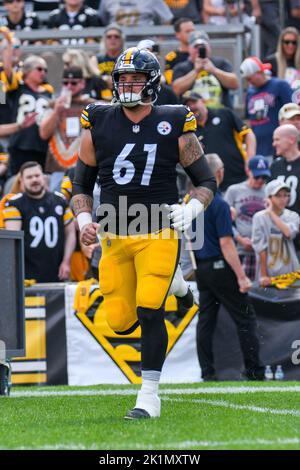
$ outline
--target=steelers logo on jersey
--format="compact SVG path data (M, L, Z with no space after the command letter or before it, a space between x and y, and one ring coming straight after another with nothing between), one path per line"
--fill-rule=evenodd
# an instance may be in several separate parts
M157 126L157 131L162 135L167 135L171 133L172 128L171 124L167 121L161 121Z

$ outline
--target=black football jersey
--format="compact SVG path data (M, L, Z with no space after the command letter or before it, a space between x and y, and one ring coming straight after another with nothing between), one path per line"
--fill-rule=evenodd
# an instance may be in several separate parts
M107 105L91 104L83 111L81 120L83 127L90 128L99 170L99 179L101 190L101 204L109 203L119 210L120 196L126 196L128 208L137 202L150 209L151 205L172 204L178 202L178 192L176 182L176 165L179 160L178 138L185 132L196 131L196 121L192 112L183 105L163 106L156 106L152 107L151 113L137 124L128 119L120 105Z
M2 19L1 26L5 26L9 28L10 30L21 31L29 31L34 29L38 29L40 27L40 23L36 13L32 12L28 12L24 11L24 13L20 21L16 24L11 22L11 21L8 16L4 16Z
M181 62L183 62L187 60L189 56L189 53L178 50L174 50L176 51L170 51L165 57L165 73L164 73L166 80L167 84L171 84L173 80L173 70L176 65Z
M87 94L92 98L96 100L110 100L112 95L112 91L108 89L106 84L104 80L97 76L93 76L93 77L86 79L86 85L84 91L83 89L83 94Z
M297 212L300 216L300 158L293 161L289 162L283 157L278 157L272 164L270 169L271 173L272 179L279 179L287 184L291 189L290 204L289 202L288 209ZM295 240L295 245L297 250L300 250L300 235L298 235Z
M61 30L68 30L72 29L77 30L83 29L87 27L96 27L100 25L100 21L98 17L97 12L91 8L82 6L82 7L75 16L68 15L68 14L65 8L61 9L57 9L50 13L49 17L48 26L50 28L57 28ZM78 39L74 38L70 39L61 40L62 43L66 45L71 44L82 44L86 41L83 39Z
M97 59L100 75L108 75L110 76L114 68L114 67L117 57L112 57L106 54L104 55L99 53L96 57Z
M32 198L25 193L19 193L7 202L4 211L4 220L21 220L24 233L25 257L25 275L26 279L35 279L39 282L59 282L58 275L59 266L62 261L64 252L64 226L73 221L73 216L64 197L59 193L54 193L46 192L42 198L38 199Z
M48 105L52 95L49 85L41 86L41 91L37 92L28 87L24 82L19 82L16 89L7 92L7 102L11 110L12 122L22 122L27 113L36 112L41 116ZM39 133L38 125L34 124L28 128L20 131L11 136L9 146L15 148L26 150L32 150L40 152L47 152L48 142L40 138Z

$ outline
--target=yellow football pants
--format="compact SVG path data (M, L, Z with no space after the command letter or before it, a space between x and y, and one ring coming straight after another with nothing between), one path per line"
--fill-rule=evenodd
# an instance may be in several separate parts
M130 329L137 321L137 306L152 309L158 309L163 306L178 263L179 255L179 241L177 232L170 229L164 229L158 234L156 239L151 238L151 234L140 236L132 236L125 238L106 238L102 240L102 255L99 266L99 280L100 288L104 298L103 306L108 324L114 331L123 333Z

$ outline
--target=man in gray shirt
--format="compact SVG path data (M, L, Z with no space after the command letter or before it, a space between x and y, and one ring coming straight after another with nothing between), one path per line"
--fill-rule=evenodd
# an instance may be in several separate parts
M255 272L256 260L251 241L252 227L252 221L254 214L265 208L265 186L266 180L271 176L268 166L267 160L262 156L258 155L250 159L248 163L248 177L246 181L229 186L225 195L225 200L231 207L234 218L234 237L237 244L237 249L244 269L249 279L255 280Z
M291 189L287 184L277 179L268 183L266 187L266 194L268 198L268 205L266 209L254 215L253 220L252 243L257 256L257 277L261 286L266 287L271 283L270 277L289 273L298 270L300 266L297 258L293 240L299 232L300 218L297 213L286 208L289 202Z
M157 0L153 2L152 0L101 0L99 10L99 15L101 22L105 25L115 22L123 26L137 26L159 24L170 24L173 17L173 15L166 3L162 0Z

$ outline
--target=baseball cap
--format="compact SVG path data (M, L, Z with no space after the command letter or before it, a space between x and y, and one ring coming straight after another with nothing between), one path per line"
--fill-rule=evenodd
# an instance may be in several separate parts
M209 42L209 37L207 33L203 31L194 31L193 33L192 31L189 37L189 45L194 46L200 44L208 44Z
M182 99L183 103L186 103L188 101L199 101L197 100L202 99L202 97L199 93L188 90L182 95Z
M292 103L287 103L280 108L278 116L279 121L283 120L284 119L289 119L297 115L300 115L300 107L298 104L294 103L290 102Z
M251 171L254 177L264 176L268 177L272 176L271 175L269 168L268 161L261 155L256 155L250 159L248 163L248 167Z
M242 77L246 78L258 72L264 72L272 69L272 65L269 63L262 63L258 57L254 56L246 58L241 64L240 67L240 72Z
M77 67L73 66L75 67L71 67L64 69L63 74L63 79L82 79L83 77L83 73L81 68Z
M266 192L266 196L268 197L276 195L281 189L285 189L290 192L290 188L287 184L282 181L278 179L277 179L270 181L266 186L265 190Z

